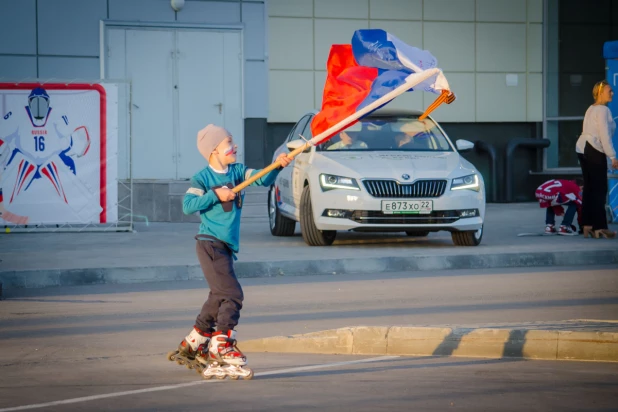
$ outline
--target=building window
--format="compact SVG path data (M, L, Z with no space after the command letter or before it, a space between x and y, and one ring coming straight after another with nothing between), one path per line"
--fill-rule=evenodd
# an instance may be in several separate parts
M591 0L584 3L578 0L544 0L544 85L545 89L544 122L544 134L551 142L551 146L545 150L544 169L567 168L579 169L575 148L575 144L582 130L582 123L586 110L592 103L592 87L596 82L605 78L605 62L603 58L603 44L607 41L618 38L618 3L611 0Z

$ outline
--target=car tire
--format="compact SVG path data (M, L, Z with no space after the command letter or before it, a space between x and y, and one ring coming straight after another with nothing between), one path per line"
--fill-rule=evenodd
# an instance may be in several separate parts
M478 246L481 242L483 234L483 226L478 230L474 231L470 231L452 232L451 234L453 243L457 246Z
M331 246L335 239L337 232L328 230L324 231L317 229L313 217L313 212L309 186L305 186L302 193L300 208L300 224L302 236L306 244L310 246Z
M406 231L407 236L414 237L424 237L428 236L430 232L428 231Z
M276 199L274 186L271 187L268 193L268 199L267 203L269 220L270 231L273 236L293 236L295 231L296 225L295 221L284 216L280 213Z

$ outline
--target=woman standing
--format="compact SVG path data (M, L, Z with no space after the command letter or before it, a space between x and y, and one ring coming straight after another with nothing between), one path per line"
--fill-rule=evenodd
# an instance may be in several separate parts
M606 80L602 80L594 85L592 93L595 103L590 106L586 112L583 124L583 131L576 145L576 149L582 170L584 182L583 203L583 232L585 237L591 236L595 238L614 238L617 233L608 230L605 207L608 185L607 172L608 174L607 157L611 160L612 168L618 168L618 162L612 140L616 125L607 104L612 100L613 90Z

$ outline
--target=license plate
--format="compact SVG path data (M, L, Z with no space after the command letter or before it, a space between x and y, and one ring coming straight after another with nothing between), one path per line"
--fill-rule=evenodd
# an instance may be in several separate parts
M404 201L394 200L392 201L382 201L381 205L382 207L382 212L385 214L430 214L433 209L433 201L426 201L422 200L416 201Z

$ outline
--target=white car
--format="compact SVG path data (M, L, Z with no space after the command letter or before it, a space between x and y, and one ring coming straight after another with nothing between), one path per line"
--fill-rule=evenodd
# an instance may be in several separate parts
M338 231L377 232L404 232L411 236L426 236L431 232L450 231L455 245L476 246L481 243L486 202L483 178L474 166L458 153L475 147L470 141L458 140L454 146L441 127L431 117L419 122L420 112L379 110L322 144L308 149L297 157L290 166L281 171L269 192L268 209L271 233L275 236L290 236L294 234L296 222L300 222L303 239L310 246L327 246L333 243ZM308 113L290 131L286 140L276 151L273 158L304 145L303 139L312 139L310 126L314 113Z

